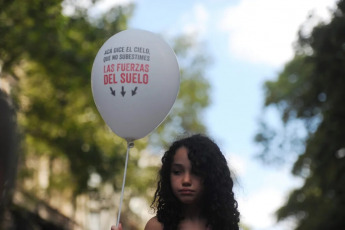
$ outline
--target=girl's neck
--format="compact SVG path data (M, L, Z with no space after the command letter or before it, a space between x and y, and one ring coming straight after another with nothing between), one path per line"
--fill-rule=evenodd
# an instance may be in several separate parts
M195 219L199 219L202 218L202 217L200 206L196 205L184 205L184 215L186 219L191 219L191 220Z

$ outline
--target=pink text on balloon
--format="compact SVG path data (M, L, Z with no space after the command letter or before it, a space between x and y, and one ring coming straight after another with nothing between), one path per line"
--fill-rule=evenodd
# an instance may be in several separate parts
M142 75L139 73L121 73L121 78L120 82L123 83L127 83L144 84L148 84L149 78L148 74L144 74Z
M117 84L118 82L116 80L115 74L105 74L104 77L104 85L111 84Z
M123 71L121 72L128 71L145 72L149 72L149 65L147 64L130 63L117 63L117 71Z
M104 73L113 72L114 72L114 66L116 65L112 64L110 65L104 66Z

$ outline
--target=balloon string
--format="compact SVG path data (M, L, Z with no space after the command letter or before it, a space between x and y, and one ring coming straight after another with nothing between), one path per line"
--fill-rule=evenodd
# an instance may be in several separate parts
M118 213L118 216L116 226L117 227L119 226L121 211L123 199L125 183L126 175L127 171L128 159L129 153L129 149L133 147L134 146L133 142L131 142L127 141L127 150L125 163L123 179L122 186L120 201Z

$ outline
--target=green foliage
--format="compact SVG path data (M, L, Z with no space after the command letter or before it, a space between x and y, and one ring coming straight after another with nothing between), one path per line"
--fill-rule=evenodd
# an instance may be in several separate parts
M265 106L274 106L280 111L282 122L286 128L298 120L302 122L307 133L301 140L304 146L293 168L293 173L305 179L304 186L292 192L287 202L277 213L279 220L292 216L296 218L298 224L296 229L343 229L345 225L343 219L345 211L345 152L345 108L344 104L345 96L345 1L338 1L338 8L334 11L331 22L327 24L320 24L314 28L311 34L307 36L300 33L296 55L286 66L276 81L270 81L265 83L266 97ZM278 131L268 131L264 129L257 135L256 140L266 146L263 155L270 154ZM285 135L289 141L294 140L295 136Z
M35 0L21 1L0 1L0 52L1 78L5 78L12 83L12 96L15 101L19 126L22 137L20 176L17 184L23 184L23 188L34 195L42 194L42 190L34 180L38 173L37 163L41 157L49 161L49 187L44 192L46 197L57 192L64 194L72 194L72 199L77 195L87 193L90 189L88 182L93 173L99 174L102 183L110 182L118 191L121 185L123 168L125 159L126 145L123 140L112 133L100 116L93 101L90 84L91 68L96 54L106 39L127 27L127 21L134 9L133 5L111 9L100 18L89 18L86 9L76 8L75 14L68 16L62 14L62 0ZM181 69L181 88L175 105L167 119L152 135L152 145L170 142L177 135L186 131L195 132L202 132L206 130L202 122L202 110L209 104L208 97L209 84L204 75L207 59L193 49L194 45L191 38L180 37L173 41L178 59L182 62ZM148 138L135 141L135 146L131 151L126 187L131 195L147 197L150 186L155 186L156 167L139 168L138 164L141 150L147 146ZM28 186L24 181L31 181L36 186Z
M52 162L55 158L66 159L72 176L66 180L65 187L69 187L76 195L87 190L87 182L92 171L100 174L104 180L108 180L121 169L122 162L121 155L117 152L125 152L125 146L117 139L114 144L114 138L98 114L93 102L90 87L90 70L95 54L106 38L126 27L126 16L122 14L121 8L110 11L114 16L112 22L105 18L99 19L98 24L103 27L92 25L83 13L70 18L61 14L61 1L18 1L4 3L1 14L2 21L0 31L5 35L1 42L1 54L4 73L11 73L18 81L18 85L14 89L14 96L17 100L19 124L25 137L25 155L48 155Z

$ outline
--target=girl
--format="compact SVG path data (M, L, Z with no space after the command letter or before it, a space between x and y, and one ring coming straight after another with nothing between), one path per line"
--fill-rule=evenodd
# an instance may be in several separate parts
M175 141L162 158L162 166L159 172L159 180L158 184L151 207L156 210L156 216L149 220L145 227L146 230L238 230L239 216L237 201L235 200L233 190L233 181L225 158L218 147L212 140L205 136L199 134ZM122 230L122 227L118 228L112 227L112 230Z

